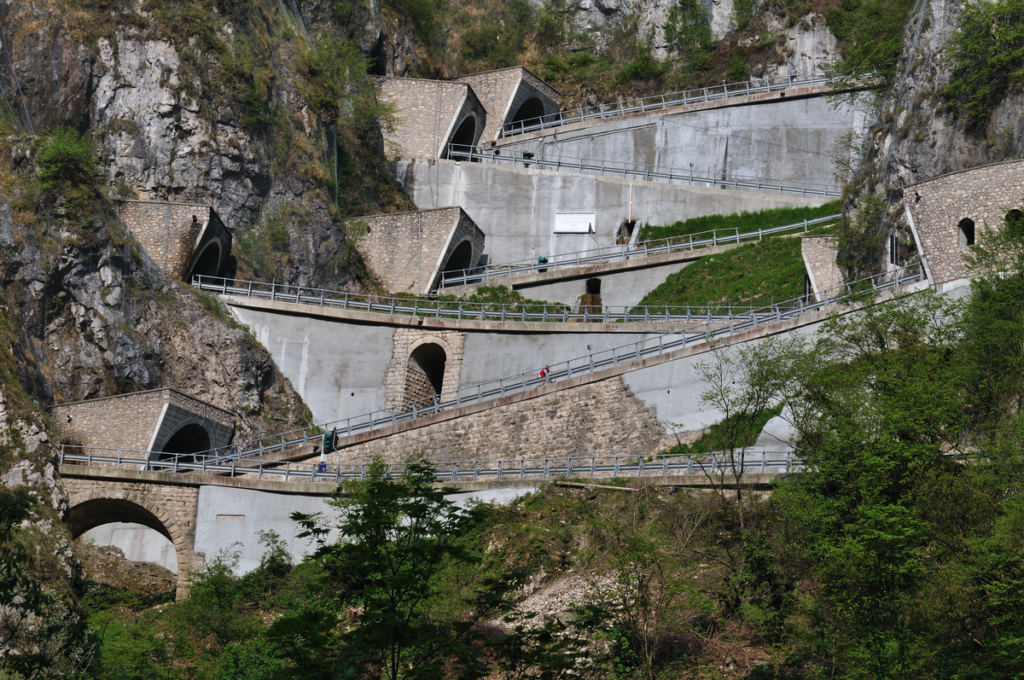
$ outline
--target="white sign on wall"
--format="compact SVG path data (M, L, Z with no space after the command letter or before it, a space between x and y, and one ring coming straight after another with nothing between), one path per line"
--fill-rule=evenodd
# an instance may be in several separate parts
M581 234L596 233L596 213L555 213L555 219L554 234L562 233Z

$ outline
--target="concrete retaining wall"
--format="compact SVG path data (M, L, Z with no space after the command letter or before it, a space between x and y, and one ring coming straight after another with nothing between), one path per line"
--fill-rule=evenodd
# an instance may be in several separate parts
M615 118L606 123L549 132L543 136L511 137L497 141L502 154L521 156L522 151L532 151L537 158L554 159L560 156L662 166L686 170L692 162L694 171L743 175L835 184L835 169L829 152L840 137L852 130L862 132L869 121L864 109L848 105L835 108L822 96L798 99L782 98L745 106L732 106L670 114Z
M461 206L486 236L488 261L495 263L567 253L613 245L621 222L628 217L630 185L633 185L633 217L641 222L660 225L694 217L782 207L819 206L824 200L624 180L534 169L448 161L431 162L406 159L398 162L398 179L420 209ZM595 234L554 234L555 213L596 213Z

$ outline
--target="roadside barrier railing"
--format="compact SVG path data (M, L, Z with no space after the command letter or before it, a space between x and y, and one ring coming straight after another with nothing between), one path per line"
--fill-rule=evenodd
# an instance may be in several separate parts
M635 244L621 244L540 258L530 258L473 268L443 272L440 285L446 287L488 282L494 278L596 264L623 261L728 244L757 240L769 235L801 230L807 232L812 227L841 219L842 213L835 215L741 233L738 227L731 230L714 230L653 240L640 241Z
M604 176L634 180L673 183L717 189L727 189L806 197L841 197L843 187L832 184L700 171L634 163L562 156L551 158L517 155L508 150L477 147L449 143L447 150L447 160L508 165L514 167L534 167L562 172Z
M497 398L680 349L689 345L774 323L793 319L856 299L857 294L898 288L924 279L924 268L919 263L783 302L736 312L720 318L702 319L695 317L686 328L650 336L640 341L530 370L514 375L442 393L425 405L420 401L406 403L395 407L236 444L229 447L195 455L212 455L234 459L262 457L269 453L322 442L326 431L343 437L409 422L450 409ZM231 292L226 283L203 289L218 292Z
M703 454L663 454L649 457L627 456L608 456L449 461L431 463L437 482L496 480L544 480L582 478L653 478L678 475L721 474L737 471L750 474L787 472L802 468L803 461L795 457L792 451L784 452L745 450L732 453L718 452ZM148 452L61 445L60 464L159 472L212 474L291 482L317 482L336 483L347 480L365 480L368 466L357 464L274 462L221 457L203 457L196 454L153 454ZM406 470L405 464L388 465L388 477L398 477Z
M195 276L192 284L203 291L227 295L336 309L366 312L391 316L410 316L450 320L537 323L666 323L685 324L726 321L739 315L748 315L754 308L754 303L744 304L661 306L611 306L555 304L520 304L486 303L428 298L406 298L356 294L326 289L204 276Z
M733 83L669 93L607 104L582 107L568 111L563 111L538 117L504 124L500 136L507 137L588 120L611 118L634 113L644 113L672 107L784 90L795 87L807 87L832 82L836 82L844 79L812 74L768 77Z

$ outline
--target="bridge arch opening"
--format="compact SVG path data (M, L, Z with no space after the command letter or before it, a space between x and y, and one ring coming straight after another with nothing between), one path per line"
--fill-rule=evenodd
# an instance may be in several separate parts
M959 225L960 247L963 248L974 245L974 220L968 217L966 217L961 220Z
M468 116L459 126L451 139L451 143L453 147L447 155L448 160L465 161L471 160L471 155L472 147L476 140L476 119L472 116Z
M212 241L206 245L197 259L188 277L188 283L190 283L193 276L203 276L216 277L219 273L221 257L221 245L216 241Z
M473 267L472 257L473 253L472 243L468 240L459 244L448 259L443 268L443 272L455 272L463 270L467 270Z
M545 112L542 101L537 97L531 97L524 102L516 111L511 121L513 123L518 123L532 120L543 117Z
M175 543L169 530L157 516L147 508L128 500L109 498L89 500L74 506L69 510L68 521L73 539L92 540L99 546L113 546L121 550L125 558L132 561L158 564L176 575L179 571L178 547Z
M404 395L404 402L415 402L417 408L429 406L435 396L442 394L444 373L447 357L445 351L440 345L433 343L426 343L419 346L410 354L407 365Z

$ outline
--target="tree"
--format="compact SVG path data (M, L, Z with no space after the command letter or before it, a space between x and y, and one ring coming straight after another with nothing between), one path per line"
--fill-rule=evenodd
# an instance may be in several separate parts
M481 620L513 611L507 596L521 585L529 572L516 570L481 580L472 598L459 604L456 617L439 616L433 608L442 597L445 578L461 567L479 565L480 558L463 547L463 540L481 519L482 509L461 509L444 496L455 490L435 487L432 466L419 460L408 463L400 477L390 478L388 466L377 458L369 467L366 480L343 483L329 504L341 511L337 526L339 540L329 541L330 529L319 515L293 514L306 536L313 538L317 548L312 557L323 569L323 576L307 606L299 613L279 620L271 627L270 638L291 661L297 678L434 678L447 674L468 678L485 675L488 667L481 653L485 641L475 627Z

